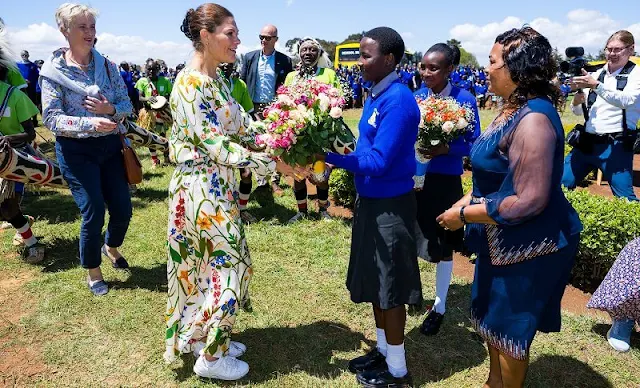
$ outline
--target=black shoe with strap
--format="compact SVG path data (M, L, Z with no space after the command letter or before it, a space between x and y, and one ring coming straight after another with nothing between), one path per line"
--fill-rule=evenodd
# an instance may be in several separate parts
M419 329L421 333L428 336L432 335L436 335L438 333L441 326L444 318L444 314L437 313L435 310L431 309Z
M411 387L413 383L410 373L408 373L402 377L394 377L387 368L382 368L380 369L361 372L357 374L357 381L363 386L367 388L390 387L388 388L405 387Z
M376 347L368 353L366 355L358 357L350 361L348 365L349 372L356 373L377 369L383 366L386 367L386 358Z

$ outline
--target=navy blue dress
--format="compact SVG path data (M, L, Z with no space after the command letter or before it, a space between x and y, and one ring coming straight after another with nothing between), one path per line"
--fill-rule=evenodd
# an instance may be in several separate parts
M472 292L472 320L479 334L492 346L515 359L524 360L528 358L529 348L537 331L550 332L559 331L561 322L560 303L570 274L582 227L578 215L566 199L560 187L563 168L564 133L560 119L552 103L546 99L536 97L512 114L499 116L476 141L471 151L473 170L473 203L484 203L490 216L498 225L471 224L466 227L465 236L467 247L478 255ZM530 114L537 114L527 118L527 125L519 125Z

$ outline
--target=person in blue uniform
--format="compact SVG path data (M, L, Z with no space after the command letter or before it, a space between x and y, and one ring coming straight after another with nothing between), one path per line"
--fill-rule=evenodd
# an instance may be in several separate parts
M452 85L449 78L453 69L454 53L450 46L444 43L438 43L431 47L424 56L420 65L422 78L426 86L414 93L416 97L423 99L432 94L444 97L451 97L474 111L475 121L473 129L449 144L443 144L424 150L419 150L425 158L430 159L426 167L423 186L416 191L417 211L417 219L424 239L419 238L418 244L420 257L437 264L436 271L436 296L434 305L427 315L420 329L424 335L436 335L442 323L446 309L446 302L453 269L453 251L463 251L463 231L446 231L440 227L435 218L463 197L461 176L463 172L462 158L468 156L472 145L481 132L479 116L475 98L468 92Z
M559 89L551 82L556 75L557 67L549 40L530 27L509 30L498 36L491 51L488 70L492 91L505 100L502 111L476 141L471 151L473 170L473 190L436 219L445 230L459 230L466 224L465 241L468 248L477 254L472 294L471 317L477 332L489 344L490 370L485 387L523 387L528 367L530 347L537 331L558 332L561 324L561 299L570 275L582 227L577 213L566 199L561 186L564 150L564 133L561 121L554 105L558 103Z
M411 376L407 370L404 347L404 333L406 318L406 304L417 304L422 302L422 291L418 266L415 237L416 203L413 191L413 172L415 168L414 150L420 118L418 106L411 92L399 79L395 69L404 54L404 43L400 35L391 28L379 27L365 33L360 46L360 61L365 79L372 82L371 95L366 101L359 127L359 136L355 152L347 155L327 153L326 162L354 173L358 196L355 206L350 259L346 284L354 303L372 303L377 335L377 347L367 354L349 361L349 370L357 374L358 382L368 387L411 386Z
M488 88L485 81L479 79L476 83L474 87L475 95L477 103L479 109L484 109L485 107L488 89Z
M359 78L354 78L351 84L352 91L353 95L354 104L354 108L362 108L363 94L363 87L361 83Z

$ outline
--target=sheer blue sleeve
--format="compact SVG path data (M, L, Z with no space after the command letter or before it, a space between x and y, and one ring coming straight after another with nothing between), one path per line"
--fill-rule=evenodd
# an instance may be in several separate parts
M550 197L554 158L557 137L556 132L551 122L543 113L528 113L519 123L515 129L503 138L501 148L509 158L509 170L500 190L486 197L486 206L488 215L500 225L515 225L520 224L538 215L546 208Z

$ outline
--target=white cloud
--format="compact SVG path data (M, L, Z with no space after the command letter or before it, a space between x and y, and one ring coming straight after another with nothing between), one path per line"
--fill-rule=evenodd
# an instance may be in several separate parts
M142 64L148 57L163 59L171 67L189 60L194 51L191 43L184 39L179 42L167 41L162 42L150 40L137 36L116 35L106 32L97 35L98 41L96 48L102 53L117 63L124 61ZM17 54L22 50L29 51L31 60L45 59L55 50L68 44L58 29L45 23L40 24L33 24L23 29L8 29L8 40ZM241 45L238 49L238 54L242 54L257 48Z
M411 32L403 32L399 35L401 35L404 40L405 38L405 40L414 38L415 35Z
M637 23L633 25L628 27L628 29L633 35L635 39L636 43L635 47L636 51L640 51L640 42L639 44L640 38L640 23Z
M484 25L464 24L454 26L450 31L450 37L459 40L464 48L476 55L480 64L487 64L489 52L497 35L511 28L518 28L526 23L547 37L553 47L557 47L560 52L564 52L565 48L571 46L583 46L586 52L597 54L604 46L608 37L614 32L624 27L619 21L613 20L610 16L599 11L582 9L575 9L566 14L566 19L561 21L544 18L539 18L532 20L525 20L511 15L500 22L495 22ZM627 28L636 36L640 36L640 22Z
M287 0L286 4L288 8L290 6L294 3L294 0Z

